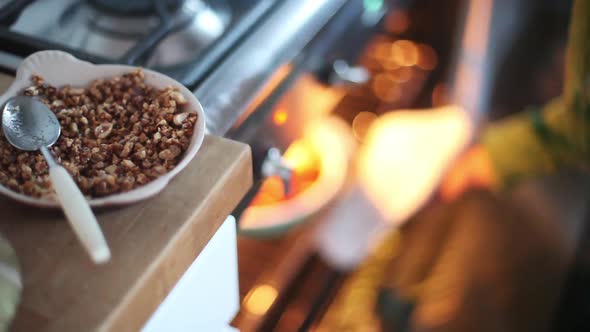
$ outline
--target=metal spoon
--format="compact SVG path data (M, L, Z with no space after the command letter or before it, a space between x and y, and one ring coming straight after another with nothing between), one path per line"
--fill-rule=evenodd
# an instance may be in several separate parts
M110 250L95 217L86 200L73 180L64 168L56 163L48 147L52 146L59 138L61 131L60 123L54 113L44 104L35 98L24 96L17 96L7 100L2 113L2 127L6 138L12 145L21 150L32 151L40 150L46 160L49 167L49 175L58 200L75 233L88 252L95 263L106 263L110 258Z

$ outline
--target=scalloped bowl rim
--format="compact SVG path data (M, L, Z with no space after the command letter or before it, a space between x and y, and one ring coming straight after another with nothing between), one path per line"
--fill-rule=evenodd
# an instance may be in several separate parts
M0 98L0 106L4 104L9 98L15 96L23 89L30 86L30 78L34 73L43 77L45 81L53 85L60 86L67 84L74 86L86 86L95 79L117 76L135 70L136 66L101 64L97 65L78 59L68 53L60 51L42 51L33 54L23 60L17 71L15 80ZM189 112L196 112L198 117L190 144L182 160L169 172L146 184L130 191L98 198L92 198L88 200L90 206L97 207L129 204L149 198L157 194L163 190L171 179L187 166L197 153L203 142L205 133L205 116L202 106L192 92L179 82L163 74L143 68L146 83L161 88L168 86L172 86L176 88L184 95L188 102L187 107ZM18 193L0 184L0 194L23 203L40 207L49 207L56 208L60 207L59 202L49 199L37 198Z

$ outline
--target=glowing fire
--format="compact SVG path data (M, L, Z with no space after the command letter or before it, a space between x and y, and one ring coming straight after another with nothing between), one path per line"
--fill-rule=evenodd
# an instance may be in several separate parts
M285 196L282 180L277 177L271 177L266 179L250 206L244 213L240 220L240 226L242 230L267 228L287 223L307 216L325 206L340 190L347 176L349 159L355 146L350 127L341 119L334 117L318 118L306 129L302 138L293 142L284 153L284 157L294 170L289 196Z
M288 112L284 109L277 109L273 114L273 120L274 124L278 125L278 126L282 125L286 123L288 118Z
M366 137L366 142L359 153L358 174L361 186L370 199L381 212L385 218L394 222L402 222L419 208L429 197L449 165L469 141L471 133L471 124L463 109L456 106L448 106L432 111L399 111L387 114L375 120Z
M304 191L317 179L320 166L317 154L310 142L302 140L298 140L293 142L285 152L283 157L288 164L293 168L293 175L291 179L289 194L285 195L284 183L280 177L274 176L265 179L257 194L251 204L256 206L275 204L279 202L290 198Z

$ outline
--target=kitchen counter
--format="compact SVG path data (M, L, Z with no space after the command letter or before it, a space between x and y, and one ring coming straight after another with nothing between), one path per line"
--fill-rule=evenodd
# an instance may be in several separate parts
M251 185L251 155L248 145L213 136L207 136L196 158L157 196L142 202L125 207L96 210L97 217L112 251L112 261L101 266L92 263L59 211L31 208L0 197L0 231L14 246L21 262L24 285L21 304L13 326L14 331L136 331L142 327L195 259Z

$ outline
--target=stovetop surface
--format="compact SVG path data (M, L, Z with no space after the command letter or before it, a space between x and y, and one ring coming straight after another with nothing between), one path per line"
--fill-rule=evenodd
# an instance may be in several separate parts
M14 19L0 22L0 26L6 33L26 39L31 45L37 42L45 48L63 49L74 52L76 56L98 62L125 63L153 68L174 77L188 86L194 85L202 75L222 54L223 49L227 50L254 26L273 5L274 0L188 0L162 1L140 0L129 1L83 0L39 0L30 2ZM3 11L13 5L16 1L2 0L0 6Z
M121 15L98 6L89 1L67 0L46 0L35 2L23 11L18 21L9 28L13 31L57 43L114 61L125 56L128 52L152 31L162 25L162 20L156 9L141 15ZM214 1L212 5L200 0L187 0L178 8L166 12L175 26L172 32L160 42L150 54L140 61L148 66L163 67L178 65L192 60L224 33L232 19L232 9L228 1Z

